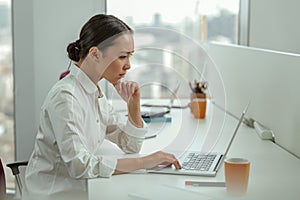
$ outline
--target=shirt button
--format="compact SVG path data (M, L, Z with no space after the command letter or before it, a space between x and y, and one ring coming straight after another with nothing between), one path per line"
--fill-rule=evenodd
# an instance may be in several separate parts
M99 123L99 119L97 119L96 122Z

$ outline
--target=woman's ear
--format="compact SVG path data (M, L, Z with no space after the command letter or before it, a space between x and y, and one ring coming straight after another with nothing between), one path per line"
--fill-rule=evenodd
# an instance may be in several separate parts
M102 56L102 53L97 47L93 46L95 47L91 47L89 51L89 56L96 61L100 62L99 61L99 60Z

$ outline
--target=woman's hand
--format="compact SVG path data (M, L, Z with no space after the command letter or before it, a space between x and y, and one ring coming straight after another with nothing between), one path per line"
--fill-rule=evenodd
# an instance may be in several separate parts
M132 81L127 81L121 82L119 81L115 86L116 89L118 93L122 98L122 99L128 103L130 99L131 100L138 100L139 102L140 96L140 91L139 87L137 83Z
M156 152L147 156L141 158L142 168L147 169L151 169L160 165L169 166L175 165L173 166L177 169L181 169L181 166L179 162L173 154L171 154L161 151L157 151L159 152Z
M143 127L143 123L140 112L140 91L139 87L137 83L132 81L128 81L124 82L118 82L115 86L116 89L119 94L122 98L123 100L127 102L128 110L128 117L131 123L137 127L139 128Z
M160 151L154 153L144 157L138 158L124 158L118 159L117 165L115 171L114 170L114 175L119 174L129 173L130 172L141 169L151 169L158 166L162 165L166 166L170 166L175 165L173 166L177 169L181 169L181 166L177 159L176 159L174 155Z

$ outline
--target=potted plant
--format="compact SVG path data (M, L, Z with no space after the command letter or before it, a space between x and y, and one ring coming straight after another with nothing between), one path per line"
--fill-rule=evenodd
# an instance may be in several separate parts
M194 83L189 82L189 85L192 91L191 96L191 100L195 98L206 98L206 95L205 90L207 89L208 85L208 83L206 81L200 82L196 80L194 80Z

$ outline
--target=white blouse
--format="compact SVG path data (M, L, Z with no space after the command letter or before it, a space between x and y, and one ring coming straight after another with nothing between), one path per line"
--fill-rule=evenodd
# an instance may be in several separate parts
M147 130L145 122L143 128L137 128L126 118L114 112L112 107L107 101L104 95L100 94L95 84L77 67L72 67L70 74L55 84L48 94L41 109L41 113L40 124L36 138L34 149L26 169L25 178L24 196L35 195L36 199L47 196L56 198L61 194L82 194L87 191L86 184L86 179L100 177L110 177L114 171L117 163L117 159L102 155L99 149L105 138L115 143L126 153L135 153L140 151ZM34 200L33 196L29 198Z

